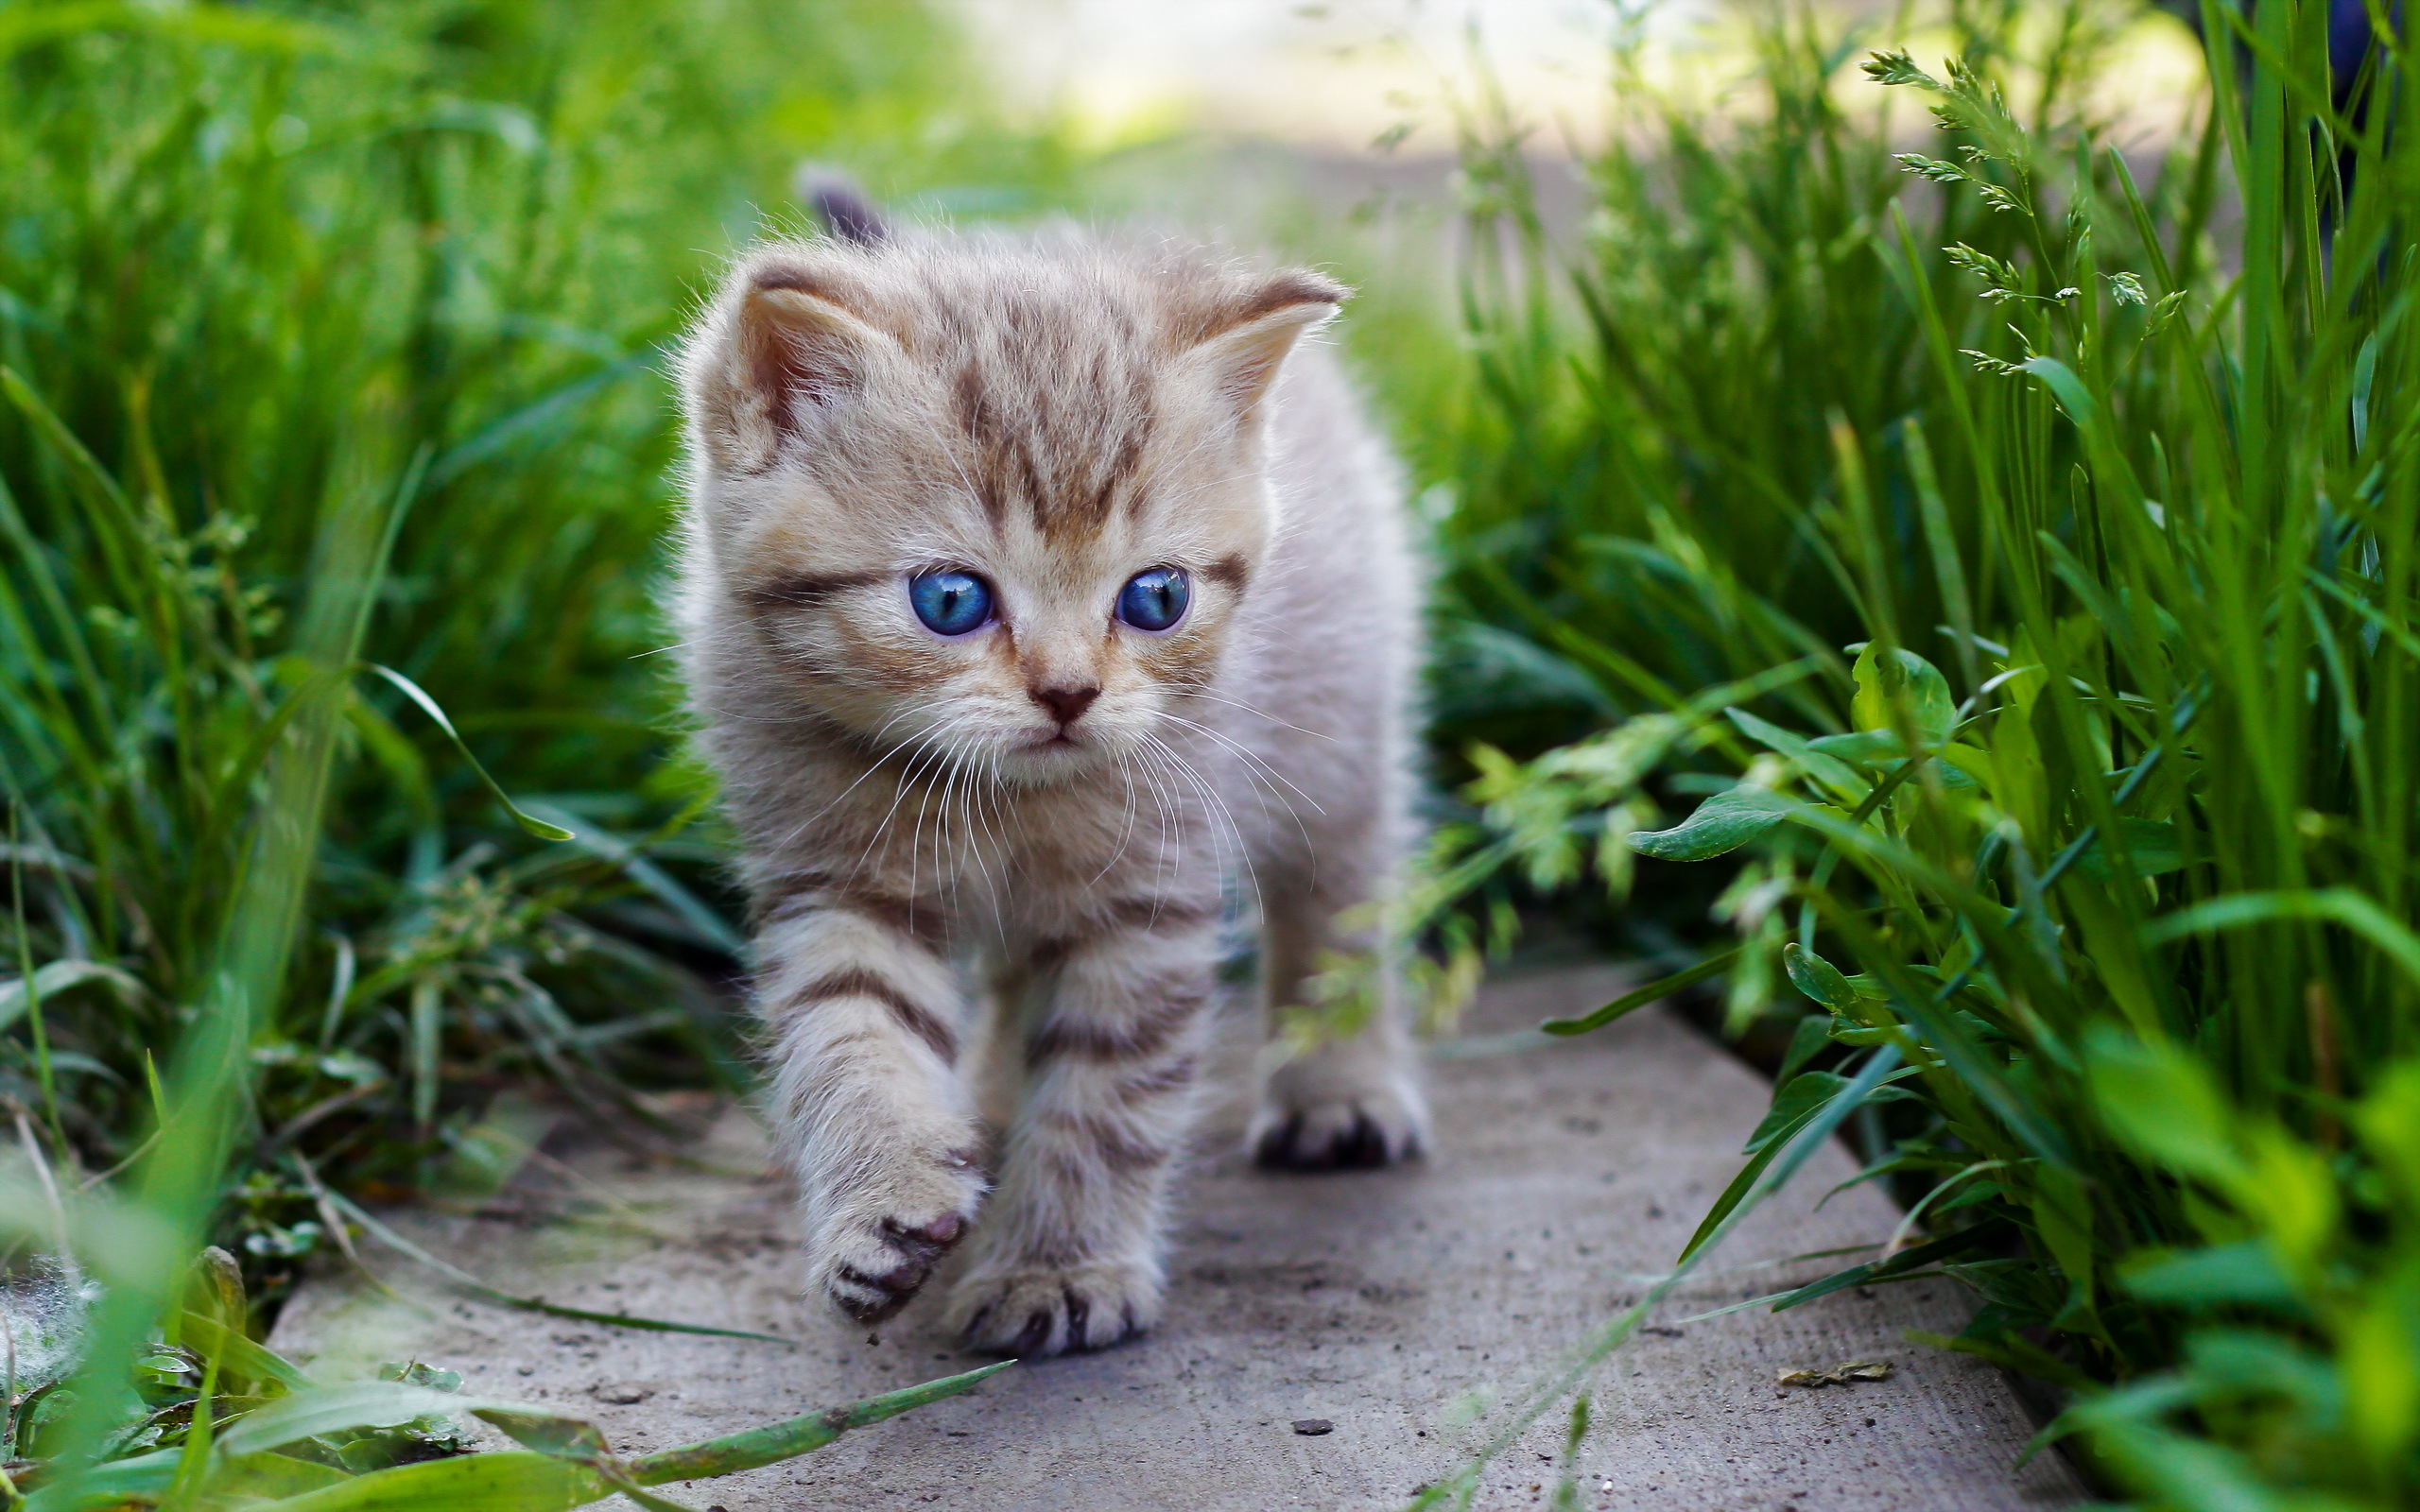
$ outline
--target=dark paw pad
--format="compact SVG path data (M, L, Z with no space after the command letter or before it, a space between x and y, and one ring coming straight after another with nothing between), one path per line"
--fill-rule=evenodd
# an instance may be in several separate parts
M1417 1145L1408 1140L1400 1150L1392 1148L1383 1127L1367 1113L1357 1109L1348 1125L1307 1128L1305 1114L1295 1113L1264 1134L1254 1153L1257 1163L1279 1169L1308 1171L1380 1168L1418 1153Z
M836 1295L836 1300L858 1322L878 1323L897 1314L926 1282L936 1263L966 1232L966 1220L957 1213L947 1213L925 1225L911 1228L890 1219L882 1224L884 1244L898 1257L898 1263L876 1275L853 1267L841 1267L839 1276L868 1296Z

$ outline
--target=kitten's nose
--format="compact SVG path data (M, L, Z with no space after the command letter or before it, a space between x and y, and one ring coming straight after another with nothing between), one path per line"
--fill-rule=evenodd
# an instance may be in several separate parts
M1030 697L1049 711L1063 727L1071 725L1079 719L1099 696L1100 690L1096 686L1085 685L1055 688L1029 687Z

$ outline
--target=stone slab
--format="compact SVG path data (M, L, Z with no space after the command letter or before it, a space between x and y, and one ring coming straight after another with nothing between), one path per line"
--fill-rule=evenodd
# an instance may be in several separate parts
M858 1512L1120 1512L1124 1509L1393 1509L1463 1461L1468 1402L1512 1396L1652 1282L1731 1174L1770 1093L1754 1074L1669 1016L1649 1010L1579 1041L1542 1041L1521 1027L1600 1003L1622 986L1613 970L1588 967L1493 983L1461 1039L1434 1048L1439 1151L1404 1171L1301 1177L1254 1172L1237 1154L1238 1100L1211 1120L1179 1209L1168 1317L1153 1335L1112 1351L1016 1366L973 1393L848 1436L808 1459L671 1491L689 1504L744 1512L831 1507ZM406 1354L463 1371L467 1390L577 1410L631 1452L705 1437L972 1366L938 1328L930 1297L873 1334L798 1297L788 1197L747 1116L734 1109L688 1165L649 1164L595 1144L534 1160L498 1198L467 1214L409 1214L414 1235L496 1285L560 1303L779 1333L796 1346L638 1332L505 1311L432 1293L405 1308L333 1278L306 1285L281 1319L276 1345L341 1370ZM2055 1453L2012 1469L2032 1426L2001 1376L1976 1362L1903 1342L1904 1329L1956 1332L1972 1303L1942 1281L1845 1292L1779 1315L1758 1310L1674 1323L1845 1263L1789 1258L1882 1240L1897 1214L1868 1186L1813 1204L1853 1170L1840 1148L1824 1151L1598 1377L1582 1506L1720 1512L1997 1512L2071 1504L2083 1490ZM1534 1427L1484 1478L1478 1507L1543 1508L1553 1496L1560 1414ZM1896 1365L1891 1380L1815 1391L1776 1389L1776 1370L1876 1357ZM1246 1014L1234 1011L1231 1059L1248 1056ZM1335 1425L1316 1437L1290 1427L1310 1418Z

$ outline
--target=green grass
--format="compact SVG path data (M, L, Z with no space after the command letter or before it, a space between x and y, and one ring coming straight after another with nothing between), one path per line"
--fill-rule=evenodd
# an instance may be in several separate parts
M1050 197L1073 161L1050 140L991 120L952 32L913 7L864 3L560 7L499 3L167 8L0 6L0 60L11 106L0 122L0 777L9 799L16 963L41 990L0 998L0 1097L37 1110L54 1159L94 1172L130 1157L153 1117L147 1079L253 908L246 880L282 752L301 739L327 747L327 770L290 818L311 835L306 904L282 897L268 927L291 963L260 989L251 1131L271 1156L299 1150L342 1162L347 1179L412 1183L444 1150L448 1128L497 1086L537 1073L579 1097L643 1114L627 1089L728 1067L732 1048L714 992L736 942L713 869L721 847L694 829L708 784L679 760L653 599L672 499L663 349L723 255L788 217L786 180L802 157L848 161L889 193L946 198L1000 182ZM392 555L360 601L327 609L334 520L379 521ZM293 1246L303 1194L284 1178L226 1235L253 1264ZM424 689L496 777L577 840L535 845L405 685ZM359 648L311 660L340 611Z
M0 5L0 751L9 964L0 976L0 1124L9 1148L0 1278L43 1249L75 1255L104 1289L88 1320L83 1373L0 1410L0 1457L46 1460L33 1506L75 1505L85 1469L164 1443L178 1449L169 1503L219 1494L233 1473L181 1417L147 1444L128 1425L212 1398L211 1370L247 1368L239 1337L127 1373L177 1333L188 1260L212 1238L236 1254L252 1286L231 1318L255 1330L324 1233L317 1183L389 1194L439 1176L494 1091L539 1077L628 1127L656 1121L644 1091L669 1083L742 1085L724 992L736 953L702 775L682 762L652 598L673 497L663 350L725 254L795 217L786 184L803 157L848 163L881 194L925 205L1063 198L1075 159L1047 134L1001 124L951 28L919 7L874 0L570 5L491 1L147 6Z
M1770 1304L1793 1307L1839 1286L1947 1272L1983 1304L1953 1347L2044 1380L2069 1402L2056 1428L2109 1484L2156 1507L2401 1507L2420 1490L2420 954L2413 868L2420 672L2420 389L2412 335L2420 144L2383 128L2420 103L2399 43L2365 121L2330 109L2321 7L2275 0L2236 40L2214 9L2215 97L2158 163L2130 170L2060 94L2090 78L2089 57L2028 71L2048 99L2011 94L2006 16L1955 17L1962 64L1883 54L1853 81L1848 48L1803 23L1772 27L1756 78L1775 109L1729 133L1675 113L1650 148L1616 147L1595 165L1606 237L1567 268L1536 251L1518 288L1483 264L1472 280L1487 396L1453 580L1464 610L1589 679L1629 718L1527 763L1479 753L1481 819L1459 836L1470 872L1510 864L1547 889L1711 860L1733 1026L1773 1012L1796 1022L1771 1115L1684 1265L1813 1138L1843 1125L1913 1210L1898 1247ZM1917 96L1945 127L1916 157L1860 105L1858 97ZM2087 35L2089 10L2048 15L2034 38Z

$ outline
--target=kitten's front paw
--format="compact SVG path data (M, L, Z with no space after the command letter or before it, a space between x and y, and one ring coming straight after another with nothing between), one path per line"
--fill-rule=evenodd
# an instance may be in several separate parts
M1332 1086L1296 1090L1274 1084L1247 1138L1258 1164L1285 1169L1305 1171L1380 1168L1420 1156L1429 1143L1428 1119L1425 1101L1409 1078L1392 1078L1357 1089Z
M858 1322L877 1323L899 1312L924 1285L942 1258L963 1237L972 1222L984 1185L972 1151L909 1164L929 1169L896 1170L862 1182L859 1189L847 1194L809 1249L810 1281Z
M1158 1321L1162 1281L1153 1267L1129 1263L1098 1263L1064 1267L1002 1271L978 1270L957 1284L948 1312L948 1325L961 1332L969 1349L1028 1359L1107 1348L1145 1331Z

